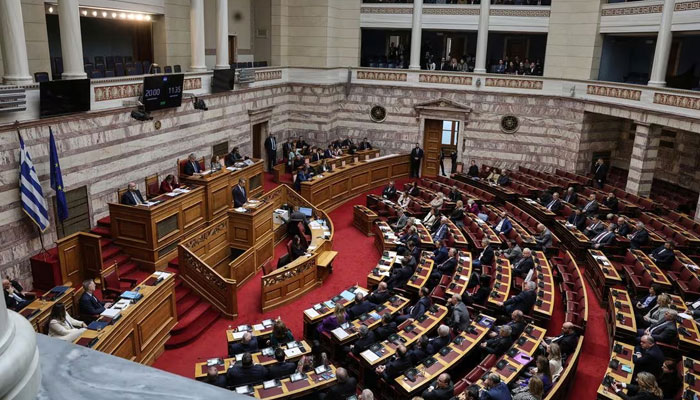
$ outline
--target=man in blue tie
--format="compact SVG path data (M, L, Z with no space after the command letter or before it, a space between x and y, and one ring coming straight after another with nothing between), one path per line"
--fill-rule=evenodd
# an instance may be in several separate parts
M613 242L615 235L614 231L615 227L613 224L610 224L607 230L602 232L592 239L591 244L594 249L599 249Z
M446 238L448 230L448 218L443 216L441 219L441 224L436 232L433 236L433 241L441 241Z
M234 203L234 207L238 208L243 206L247 201L247 193L245 187L245 180L243 178L239 179L239 180L237 185L233 188L232 192Z
M268 133L268 136L265 141L264 145L267 152L268 158L268 171L271 172L276 164L277 147L276 146L276 138L270 133Z
M185 164L184 171L183 171L185 175L191 176L197 173L197 174L202 172L202 171L201 167L194 154L195 153L191 153L188 157L188 162Z

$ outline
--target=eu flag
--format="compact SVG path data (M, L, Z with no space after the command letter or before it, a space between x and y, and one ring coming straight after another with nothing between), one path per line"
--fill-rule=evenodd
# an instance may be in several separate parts
M58 218L61 221L65 220L68 216L68 207L65 195L61 171L57 151L55 140L50 126L50 183L56 194L56 201Z

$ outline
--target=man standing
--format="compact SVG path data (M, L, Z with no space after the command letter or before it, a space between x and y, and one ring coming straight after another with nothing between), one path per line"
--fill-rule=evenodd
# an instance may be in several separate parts
M410 177L417 178L419 177L420 166L424 153L419 144L415 142L415 146L410 155L410 159L411 173Z
M608 168L604 163L603 159L599 158L594 166L594 179L595 183L598 188L602 188L606 181L607 174Z
M273 168L276 164L277 146L276 142L276 138L270 133L268 133L268 136L265 141L264 145L268 155L268 172L272 172Z
M245 180L243 178L239 179L239 180L237 185L233 188L232 192L234 203L234 207L238 208L243 206L247 201L247 193L245 187Z

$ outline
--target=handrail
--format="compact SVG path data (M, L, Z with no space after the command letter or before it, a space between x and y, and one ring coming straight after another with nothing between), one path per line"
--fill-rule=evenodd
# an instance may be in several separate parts
M221 312L228 317L233 318L237 316L237 284L235 280L228 279L224 278L194 254L182 245L178 245L178 250L180 277L201 297L210 303Z

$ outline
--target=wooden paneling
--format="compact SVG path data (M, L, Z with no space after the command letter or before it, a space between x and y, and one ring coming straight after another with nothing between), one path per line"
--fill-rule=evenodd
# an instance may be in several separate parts
M229 264L231 278L236 280L238 288L246 281L255 274L256 271L255 248L250 248L230 263Z
M424 144L423 142L424 155L421 174L425 177L433 177L439 174L440 151L442 136L442 129L443 121L439 120L426 119L424 129Z
M102 263L101 246L99 242L100 237L91 233L78 232L57 241L58 256L61 270L63 283L71 282L73 284L77 284L87 277L92 278L99 276L99 272L102 268Z
M138 353L137 348L137 342L135 333L135 329L130 329L124 333L122 338L117 344L111 354L118 357L133 361L135 361Z
M171 326L175 326L172 322L176 320L176 316L173 312L173 300L172 296L161 298L160 302L154 305L153 312L145 314L142 318L136 325L138 330L140 341L140 351L143 352L156 341L163 333L168 334Z

